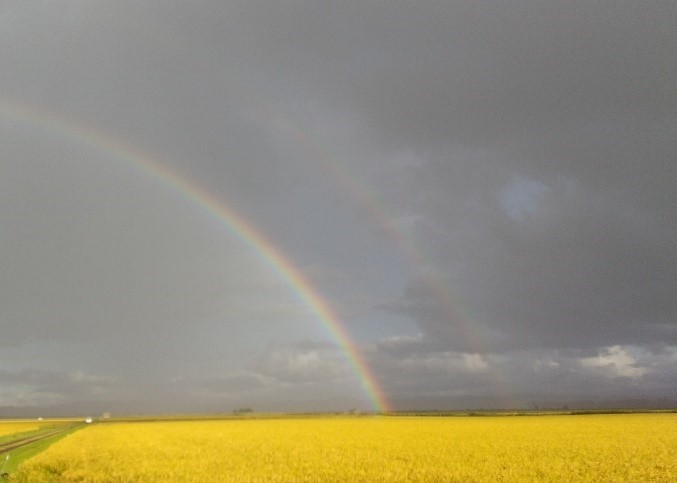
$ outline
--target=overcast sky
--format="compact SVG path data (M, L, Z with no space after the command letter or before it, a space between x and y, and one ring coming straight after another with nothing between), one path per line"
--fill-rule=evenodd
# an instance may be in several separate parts
M306 276L337 313L394 408L524 407L677 400L677 311L676 10L674 2L377 2L361 1L319 2L88 2L3 2L0 8L0 406L47 406L95 411L228 411L245 405L258 410L311 410L370 409L369 402L343 352L292 286L252 247L190 199L152 175L73 134L75 124L120 139L180 173L250 222Z

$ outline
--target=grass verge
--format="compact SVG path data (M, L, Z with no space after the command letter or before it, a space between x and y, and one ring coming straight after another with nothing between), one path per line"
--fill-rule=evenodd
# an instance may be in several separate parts
M52 444L79 429L83 428L83 425L74 425L74 426L59 433L9 451L0 454L0 474L5 475L11 475L18 467L21 463L46 449Z

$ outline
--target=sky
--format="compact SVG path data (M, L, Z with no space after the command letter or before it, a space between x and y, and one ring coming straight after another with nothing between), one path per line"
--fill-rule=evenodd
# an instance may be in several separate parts
M677 400L677 311L676 10L674 2L415 2L352 1L36 2L7 1L0 6L0 407L28 407L47 412L227 412L246 406L258 411L376 410L375 393L389 409L435 409L623 406L674 407ZM336 316L333 329L316 305L320 303Z

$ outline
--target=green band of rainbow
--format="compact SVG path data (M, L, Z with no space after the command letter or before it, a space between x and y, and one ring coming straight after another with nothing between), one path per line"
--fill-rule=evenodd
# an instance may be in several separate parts
M316 316L345 356L375 411L390 412L390 406L376 379L356 344L351 339L334 311L296 266L252 224L223 202L193 181L134 146L111 134L103 132L70 118L39 107L0 97L0 111L8 118L58 133L112 157L126 162L150 176L164 183L189 201L199 206L257 252L274 270L286 280L300 298Z

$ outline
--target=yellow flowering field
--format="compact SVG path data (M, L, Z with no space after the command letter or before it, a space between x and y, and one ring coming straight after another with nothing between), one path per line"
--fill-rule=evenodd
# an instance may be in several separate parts
M604 481L615 482L677 481L677 414L624 414L619 415L504 416L500 417L378 417L190 421L126 422L94 424L65 438L22 465L11 479L18 481L196 481L459 481Z
M0 437L17 433L20 433L37 430L41 427L40 423L36 421L18 421L15 420L11 421L0 421Z

